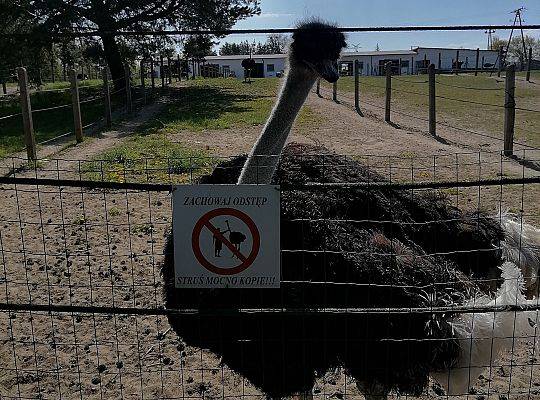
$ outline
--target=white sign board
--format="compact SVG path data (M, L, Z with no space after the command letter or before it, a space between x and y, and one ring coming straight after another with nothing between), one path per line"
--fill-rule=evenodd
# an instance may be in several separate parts
M173 224L175 275L175 286L181 288L277 288L280 284L280 194L279 187L271 185L179 185L173 189Z

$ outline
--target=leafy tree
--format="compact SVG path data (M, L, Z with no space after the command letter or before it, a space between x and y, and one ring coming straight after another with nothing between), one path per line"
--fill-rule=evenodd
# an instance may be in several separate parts
M278 34L269 34L265 43L250 43L246 40L239 43L230 43L226 42L220 47L220 55L240 55L259 54L282 54L286 53L289 40L288 35Z
M99 37L102 43L104 55L114 80L123 76L123 64L126 58L121 49L133 48L133 43L141 39L136 37L127 38L114 35L124 30L134 31L157 30L169 28L184 29L229 29L238 20L260 13L259 0L98 0L23 0L28 2L30 12L36 17L47 32L58 33L70 33L74 26L81 30L99 30ZM148 43L143 42L143 47L148 47ZM11 7L20 7L18 3Z
M199 64L204 61L206 56L212 54L212 48L214 44L211 37L207 35L193 35L188 38L185 42L183 48L184 56L186 60L190 60L192 62L193 70L193 78L195 75L195 64Z
M256 54L282 54L286 53L289 40L288 36L283 34L269 34L265 44L258 44Z
M529 47L533 49L533 58L537 58L540 57L540 39L527 35L524 36L525 50L523 48L523 42L520 35L512 38L506 57L506 62L515 62L523 66L528 58ZM501 46L505 51L509 42L498 37L493 37L493 50L498 50Z
M220 55L245 55L250 53L251 45L247 40L239 43L231 43L225 42L220 49Z

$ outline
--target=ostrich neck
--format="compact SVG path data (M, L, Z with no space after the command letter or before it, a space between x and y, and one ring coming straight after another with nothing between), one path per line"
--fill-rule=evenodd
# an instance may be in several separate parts
M238 184L264 184L270 182L279 161L280 156L294 121L306 99L317 78L314 73L304 68L291 65L283 88L267 122L247 159L239 179Z

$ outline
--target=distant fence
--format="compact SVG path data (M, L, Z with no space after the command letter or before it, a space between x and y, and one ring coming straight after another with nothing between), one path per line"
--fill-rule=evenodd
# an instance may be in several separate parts
M145 104L158 93L156 89L154 64L153 60L142 60L140 66L140 85L133 85L135 79L129 66L125 66L124 76L114 80L110 79L109 74L106 68L102 68L102 87L101 94L80 100L80 76L74 68L69 71L70 88L65 88L41 90L37 93L50 92L63 92L70 91L71 103L37 109L32 109L31 92L26 68L20 66L17 70L19 93L14 94L20 98L21 112L0 116L0 121L21 118L23 123L23 131L25 147L28 159L33 160L37 159L36 151L37 145L49 143L64 137L74 135L78 143L83 140L84 130L96 125L99 121L84 126L82 122L81 105L87 103L102 102L104 107L102 120L107 128L112 126L112 95L121 95L123 105L129 114L133 111L134 104L138 103ZM73 130L42 142L37 143L34 130L33 116L37 113L71 108L73 115ZM170 67L165 74L160 74L162 89L172 83L173 72ZM146 63L150 68L150 83L148 90L146 82ZM163 66L163 59L161 59L161 71L165 70ZM181 79L180 72L177 80ZM98 85L84 87L94 87Z
M375 86L366 82L360 83L359 63L355 60L354 69L354 98L344 94L338 95L338 86L336 81L333 85L331 92L321 86L320 79L317 83L315 91L318 96L322 97L321 93L326 92L329 97L331 95L333 101L343 103L341 99L349 100L356 111L361 114L361 103L376 107L384 110L384 118L386 122L392 122L392 114L394 113L427 122L429 133L433 136L437 136L437 126L444 126L453 128L473 134L501 141L504 143L503 150L505 156L512 156L514 152L514 143L526 148L536 149L536 147L514 140L515 122L515 114L517 110L529 113L540 113L540 109L534 109L516 106L516 92L515 65L509 65L506 69L505 88L481 88L456 85L441 82L436 79L436 69L434 64L430 64L427 70L427 81L412 81L393 75L390 63L387 64L385 69L386 75L384 88L385 92L385 106L379 106L361 99L361 93L360 86ZM455 127L445 123L437 121L437 99L442 99L476 105L499 108L504 111L504 123L503 138L497 137L467 129ZM392 92L399 92L413 94L424 94L419 92L393 88L392 80L407 82L414 84L428 85L428 118L421 117L392 108ZM505 91L504 104L490 104L464 99L460 99L438 95L436 89L437 85L441 85L451 87L470 90L490 90Z

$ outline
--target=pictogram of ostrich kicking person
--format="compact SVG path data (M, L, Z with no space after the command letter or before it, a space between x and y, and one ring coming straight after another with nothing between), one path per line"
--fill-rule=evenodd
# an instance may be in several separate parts
M240 247L242 242L246 241L246 236L242 232L236 231L232 231L229 224L229 220L225 220L226 226L227 224L227 229L222 231L222 230L218 228L219 232L223 235L229 232L229 236L228 238L231 244L233 244L238 251L240 251ZM223 245L222 240L215 234L213 235L214 253L215 257L222 257L220 255ZM234 258L235 254L233 253L232 257Z

